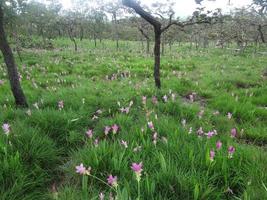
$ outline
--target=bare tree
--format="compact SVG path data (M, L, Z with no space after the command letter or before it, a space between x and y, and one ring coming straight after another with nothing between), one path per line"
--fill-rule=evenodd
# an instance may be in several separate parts
M28 107L27 101L20 84L18 72L17 68L12 51L9 45L7 40L6 35L4 28L4 17L3 6L1 2L0 4L0 48L3 55L7 67L8 75L11 87L12 92L17 106L26 107Z

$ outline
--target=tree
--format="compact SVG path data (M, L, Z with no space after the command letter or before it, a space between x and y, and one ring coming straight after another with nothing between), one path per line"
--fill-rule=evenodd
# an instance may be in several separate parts
M7 67L8 75L11 87L12 92L15 99L15 102L17 106L26 107L28 107L27 101L23 91L20 84L18 72L17 68L12 51L9 45L7 40L6 35L4 28L4 4L1 0L0 5L0 48L4 58Z
M160 89L161 88L160 73L160 57L161 35L166 31L173 25L176 25L182 27L189 25L200 23L210 23L210 18L206 18L206 15L204 15L198 12L195 12L193 17L188 21L184 22L180 22L176 20L174 22L173 20L174 12L172 11L168 13L170 13L169 18L167 25L163 26L163 25L158 19L148 12L143 9L135 0L122 0L123 5L124 5L132 9L149 23L153 26L155 38L154 53L154 75L155 83L156 87Z

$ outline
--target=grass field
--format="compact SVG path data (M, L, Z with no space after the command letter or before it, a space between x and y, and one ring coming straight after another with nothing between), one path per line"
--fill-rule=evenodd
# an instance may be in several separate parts
M4 63L0 67L0 80L4 80L0 85L0 125L10 124L10 132L0 129L0 200L32 200L47 199L70 200L99 199L136 199L159 200L168 199L219 200L223 199L262 200L267 199L267 77L263 75L267 68L267 57L248 49L246 53L235 55L230 50L214 49L191 49L185 45L173 47L172 52L168 50L162 60L162 87L160 91L155 89L153 78L153 58L140 51L140 44L133 42L123 42L120 50L116 51L114 42L106 42L94 49L93 42L85 41L79 43L79 51L75 53L69 40L54 40L55 49L51 51L39 50L23 50L21 62L16 58L22 78L21 82L31 107L24 110L15 108L6 73ZM131 168L133 163L143 163L140 182ZM76 166L91 167L90 175L76 173ZM109 175L117 176L117 180L111 180L112 185L108 185L107 180ZM81 172L90 172L80 168Z

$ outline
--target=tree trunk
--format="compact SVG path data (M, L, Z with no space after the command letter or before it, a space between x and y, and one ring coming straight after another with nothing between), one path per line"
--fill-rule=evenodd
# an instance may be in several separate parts
M258 29L260 36L262 42L265 43L266 42L264 36L263 32L262 31L262 25L260 25L259 24Z
M119 48L119 38L118 29L117 18L116 13L113 13L113 16L115 24L115 31L116 45L117 51Z
M156 87L160 89L161 88L160 73L160 52L161 36L161 31L159 27L159 29L155 27L154 26L155 38L154 55L155 62L154 65L154 75L155 83Z
M2 53L7 67L8 75L10 82L12 92L15 99L16 105L19 106L24 107L28 107L28 106L25 95L24 94L19 81L19 77L17 67L15 63L14 57L11 49L7 41L6 36L4 29L4 25L3 21L4 16L3 11L1 5L0 6L0 48Z
M147 44L146 53L149 54L150 52L150 40L148 39L146 39Z

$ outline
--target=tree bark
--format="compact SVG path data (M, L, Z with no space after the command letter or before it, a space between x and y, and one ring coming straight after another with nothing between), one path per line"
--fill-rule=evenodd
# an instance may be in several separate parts
M154 55L154 74L155 84L157 88L161 88L160 73L160 52L161 36L161 31L159 27L159 29L155 28L154 33L155 31L155 38Z
M26 107L28 107L27 101L20 84L18 72L17 68L12 51L9 45L7 40L6 35L4 28L4 15L3 10L1 4L0 5L0 48L2 53L7 67L8 75L11 87L12 92L15 99L15 102L17 106Z
M262 31L262 25L258 25L258 31L262 42L265 43L266 42L264 36L263 32Z

